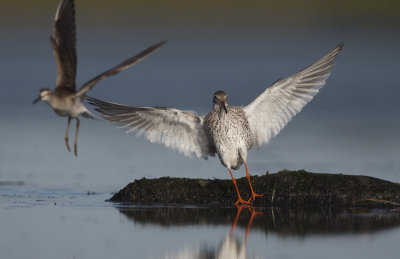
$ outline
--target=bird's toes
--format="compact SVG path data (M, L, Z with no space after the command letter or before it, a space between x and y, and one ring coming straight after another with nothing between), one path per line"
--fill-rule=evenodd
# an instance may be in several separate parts
M252 202L249 200L253 199L251 198L247 201L246 201L241 198L240 198L233 204L236 205L243 205L248 206L252 205Z

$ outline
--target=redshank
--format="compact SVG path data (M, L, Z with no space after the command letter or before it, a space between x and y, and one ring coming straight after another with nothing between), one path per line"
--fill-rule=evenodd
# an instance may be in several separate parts
M237 193L238 199L235 204L250 205L259 195L254 192L251 182L246 161L247 157L247 151L254 146L259 147L263 144L267 143L280 132L291 119L295 115L315 96L324 85L331 72L334 60L343 47L342 42L326 55L308 67L289 77L277 81L269 87L251 103L243 107L227 105L227 94L223 91L216 91L213 97L213 106L211 112L203 116L199 116L192 112L188 112L172 108L160 107L144 107L128 106L104 101L88 97L89 103L97 107L95 110L101 113L102 117L121 128L128 128L127 132L135 131L139 134L143 134L151 142L161 143L170 148L174 149L187 156L193 155L205 158L213 156L217 153L221 162L229 171ZM244 200L241 196L231 169L238 169L244 163L246 170L246 174L252 195L248 200Z
M85 83L77 90L75 90L75 80L77 63L76 50L75 12L74 0L61 0L56 11L53 33L50 40L55 58L57 71L56 86L54 91L48 88L44 88L40 89L38 98L32 103L34 104L39 101L44 101L60 116L68 116L67 130L64 138L67 149L71 151L68 141L68 133L72 117L76 119L76 130L74 146L74 153L77 157L77 139L80 122L78 116L80 115L87 118L94 118L93 114L80 102L86 97L86 93L100 81L107 77L114 75L142 60L166 43L163 41L153 45L136 55L126 60L120 64L102 73Z

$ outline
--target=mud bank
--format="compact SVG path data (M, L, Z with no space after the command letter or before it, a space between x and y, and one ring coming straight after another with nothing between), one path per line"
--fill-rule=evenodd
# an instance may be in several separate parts
M257 197L255 206L300 207L328 207L342 206L385 207L400 207L400 184L391 182L376 178L365 176L319 173L311 173L303 170L293 171L284 170L277 173L251 177L251 182L256 193L263 193L264 197ZM109 201L116 202L125 202L141 204L174 204L230 206L236 201L237 195L231 180L178 178L163 177L155 179L139 179L129 184L113 196ZM236 180L243 199L250 197L250 191L246 177Z

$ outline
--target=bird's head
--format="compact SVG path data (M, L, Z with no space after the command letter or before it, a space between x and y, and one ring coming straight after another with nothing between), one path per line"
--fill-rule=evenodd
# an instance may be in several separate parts
M222 108L226 113L228 112L227 105L227 93L223 91L219 90L214 93L213 101L213 105L221 110Z
M48 88L43 88L39 90L39 94L38 98L36 98L33 102L33 104L38 103L36 102L41 101L48 102L49 101L52 94L52 90Z

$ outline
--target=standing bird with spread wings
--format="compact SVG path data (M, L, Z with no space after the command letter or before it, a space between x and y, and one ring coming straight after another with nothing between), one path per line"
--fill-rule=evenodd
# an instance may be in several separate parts
M170 148L175 149L187 156L193 155L205 158L213 156L217 153L222 164L228 169L237 192L238 198L235 204L249 205L260 195L255 193L252 187L246 161L247 157L247 151L254 146L258 147L269 142L271 138L275 137L284 127L319 91L324 85L331 72L336 57L343 48L343 43L339 45L323 57L308 67L289 77L279 80L268 88L252 102L245 107L231 106L227 104L227 94L223 91L214 92L212 111L206 115L199 116L194 113L171 108L159 107L142 107L128 106L99 100L88 96L89 103L97 107L95 110L101 113L102 117L122 128L127 128L128 132L135 131L139 134L143 134L151 142L161 143ZM231 169L239 169L244 162L246 174L251 191L251 197L245 201L241 196Z
M32 103L34 104L39 101L44 101L60 116L68 116L68 123L66 133L64 138L67 149L71 151L68 141L68 135L71 119L75 118L77 122L74 146L74 153L77 157L77 140L80 122L78 116L81 115L87 118L94 118L93 114L80 102L86 97L86 93L96 85L100 81L107 77L114 75L131 66L139 62L165 44L165 41L160 42L144 50L138 54L126 60L120 64L102 73L85 83L77 90L75 88L75 82L77 62L76 47L75 9L73 0L61 0L56 11L54 30L50 40L55 58L57 71L56 84L54 91L48 88L44 88L40 89L38 98Z

